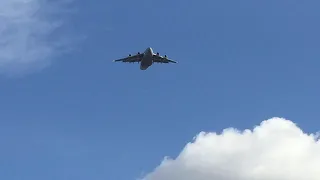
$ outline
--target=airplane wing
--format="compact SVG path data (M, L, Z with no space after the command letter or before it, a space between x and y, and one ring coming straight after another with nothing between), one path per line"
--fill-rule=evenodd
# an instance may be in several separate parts
M156 54L154 55L153 56L153 62L160 63L178 63L175 61L171 60L166 57L164 57Z
M115 60L113 61L116 62L130 62L128 63L140 62L143 56L143 54L137 54L135 55L130 56L132 55L130 55L127 57Z

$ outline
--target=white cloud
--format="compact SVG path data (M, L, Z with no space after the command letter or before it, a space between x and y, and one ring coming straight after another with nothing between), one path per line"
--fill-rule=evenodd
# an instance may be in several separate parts
M202 132L195 138L194 142L188 143L180 154L176 159L165 158L161 164L152 172L146 175L143 179L148 180L303 180L320 180L320 146L317 135L305 133L291 121L279 118L273 118L263 122L252 130L239 131L233 128L225 129L221 134L213 133L206 133Z
M63 21L54 18L55 15L60 15L68 10L65 5L69 4L71 1L61 0L55 0L51 1L47 0L1 0L0 3L0 73L8 75L19 75L27 73L47 67L51 63L51 59L60 53L61 47L63 50L66 46L65 42L59 40L58 37L51 37L54 30L61 26Z

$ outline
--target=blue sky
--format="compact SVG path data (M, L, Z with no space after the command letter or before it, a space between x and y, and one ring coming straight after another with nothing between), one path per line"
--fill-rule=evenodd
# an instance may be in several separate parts
M251 128L264 120L274 117L284 117L296 123L306 132L315 132L319 130L319 96L320 86L318 82L320 50L319 1L275 0L263 1L215 1L203 0L197 1L141 0L133 1L123 0L104 1L100 0L84 1L77 0L71 4L72 12L59 16L59 20L66 22L51 35L44 33L43 37L50 38L41 42L55 42L57 36L68 43L61 49L73 49L65 53L53 52L46 56L42 56L51 46L40 52L42 46L32 49L39 54L25 56L26 51L19 51L15 45L4 47L0 52L13 52L10 56L0 57L1 64L10 63L1 66L1 75L0 132L1 153L0 164L0 179L18 180L85 179L99 180L104 179L123 180L134 179L153 170L165 156L175 157L192 138L201 131L219 131L229 127L242 129ZM161 54L178 61L178 64L155 64L146 71L141 71L138 64L113 63L112 60L142 51L149 46ZM27 69L28 73L18 77L7 77L13 68L19 71ZM44 67L29 69L49 62L49 56L52 62ZM29 57L25 64L16 59ZM3 13L6 19L11 20L10 16ZM59 14L59 4L54 10ZM9 21L1 21L3 27ZM27 9L31 5L23 4ZM37 5L40 1L32 0ZM51 4L44 4L49 9Z

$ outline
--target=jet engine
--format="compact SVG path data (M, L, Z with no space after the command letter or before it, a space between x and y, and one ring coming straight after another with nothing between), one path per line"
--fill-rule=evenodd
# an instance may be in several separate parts
M159 56L160 55L159 52L155 53Z
M167 55L163 56L166 58L167 58Z
M130 54L127 56L131 56L131 54Z
M136 54L140 54L140 52L139 52Z

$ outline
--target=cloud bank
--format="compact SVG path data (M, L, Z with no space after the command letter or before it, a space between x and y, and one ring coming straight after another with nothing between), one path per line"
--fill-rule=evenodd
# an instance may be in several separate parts
M19 75L41 69L48 66L50 63L52 58L59 54L61 49L65 49L67 41L60 41L58 37L53 37L53 32L59 28L63 23L62 19L54 16L61 16L61 13L68 12L67 5L72 1L60 0L51 1L47 0L1 0L0 3L0 73L10 75ZM65 38L60 36L61 40Z
M232 128L226 129L220 134L212 132L208 133L202 132L194 138L194 142L188 143L176 159L165 158L161 164L152 172L146 175L143 179L146 180L303 180L320 180L320 146L317 134L306 134L291 121L280 118L273 118L263 122L252 130L248 130L240 131Z

